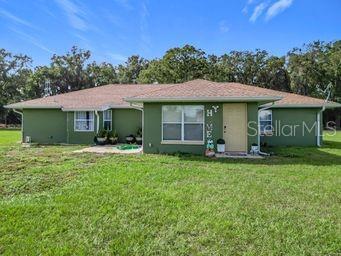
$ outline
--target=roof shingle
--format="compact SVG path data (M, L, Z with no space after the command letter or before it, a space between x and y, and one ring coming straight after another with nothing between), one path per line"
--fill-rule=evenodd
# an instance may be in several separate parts
M252 86L236 83L220 83L199 79L183 83L177 84L113 84L56 95L12 104L5 106L8 108L16 108L20 109L27 108L60 108L64 110L103 110L109 108L125 108L130 106L129 102L168 101L240 101L259 101L268 102L275 101L275 107L296 106L322 106L325 100L305 96ZM337 107L341 105L330 101L329 105Z

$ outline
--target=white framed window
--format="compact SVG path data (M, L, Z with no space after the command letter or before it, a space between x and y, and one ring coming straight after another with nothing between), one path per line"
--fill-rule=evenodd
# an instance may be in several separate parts
M260 133L264 135L265 134L272 134L273 130L272 121L272 110L262 110L261 112L260 110L259 117Z
M105 110L107 111L103 111L103 126L104 130L106 130L111 131L112 129L112 110Z
M77 131L94 131L94 112L92 111L75 111L74 114L74 130Z
M169 143L175 142L192 143L204 143L204 106L198 105L188 105L184 106L180 105L163 105L162 108L162 142Z

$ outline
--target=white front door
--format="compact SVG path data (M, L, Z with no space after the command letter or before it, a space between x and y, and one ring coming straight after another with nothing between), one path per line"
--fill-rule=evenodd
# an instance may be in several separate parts
M225 141L226 145L226 151L247 152L247 103L229 103L223 105L223 137Z

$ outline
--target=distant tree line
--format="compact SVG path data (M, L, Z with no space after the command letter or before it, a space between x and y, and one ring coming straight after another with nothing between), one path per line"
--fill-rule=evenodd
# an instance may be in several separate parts
M132 83L178 83L200 78L221 82L237 82L267 88L324 98L318 87L323 90L329 83L333 85L332 100L341 102L341 40L330 42L316 41L291 50L284 56L274 56L264 50L246 51L232 51L220 56L208 54L202 50L189 45L169 49L162 58L148 60L136 55L129 57L125 63L116 66L106 62L100 63L90 61L91 55L90 51L72 47L70 51L64 55L53 55L49 65L32 67L32 60L28 55L10 53L4 49L0 49L0 122L6 122L14 118L13 114L2 107L9 103L63 93L113 83L127 84Z

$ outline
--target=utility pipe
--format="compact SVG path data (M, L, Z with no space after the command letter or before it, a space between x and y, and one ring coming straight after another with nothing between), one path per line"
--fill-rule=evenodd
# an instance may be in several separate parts
M96 125L96 132L98 135L99 129L99 115L97 110L95 110L95 114L97 118L95 119L97 120Z
M320 110L317 114L317 146L320 147L321 147L321 137L320 139L321 133L321 116L324 110L325 110L325 106L323 106L321 112Z
M328 103L331 93L331 89L329 89L332 86L331 82L327 87L325 91L328 90L329 88L328 94L325 100L321 110L317 113L317 146L320 147L321 147L321 117L323 113L326 108L326 104Z

